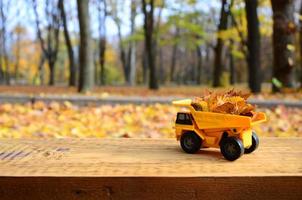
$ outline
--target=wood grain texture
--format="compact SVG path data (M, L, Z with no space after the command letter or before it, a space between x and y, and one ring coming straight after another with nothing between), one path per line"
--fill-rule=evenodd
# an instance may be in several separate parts
M0 199L108 199L252 199L302 199L302 138L261 138L259 149L254 154L244 155L238 160L234 162L225 161L217 149L202 149L198 154L192 155L183 153L176 141L172 139L73 139L47 140L0 140Z
M147 176L151 177L174 176L178 177L185 176L263 176L302 176L302 139L288 139L266 138L261 140L259 148L253 153L248 155L244 155L239 159L234 162L229 162L223 158L218 149L203 149L198 153L193 155L184 153L177 142L172 139L90 139L31 140L0 140L0 176L107 176L111 177L134 176Z

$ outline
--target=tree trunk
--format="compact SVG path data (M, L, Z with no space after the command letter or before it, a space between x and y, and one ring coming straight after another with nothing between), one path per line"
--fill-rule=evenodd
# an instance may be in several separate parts
M214 49L215 53L214 66L214 72L213 83L213 87L217 87L222 86L221 80L222 70L222 57L223 43L222 39L218 39L217 42L217 43Z
M4 12L5 12L4 3L3 1L0 1L0 25L1 23L0 38L1 42L0 43L0 50L1 64L3 71L4 84L5 82L8 86L10 84L9 73L7 52L6 49L6 36L7 32L6 31L7 21L7 17Z
M222 59L222 55L224 44L223 40L219 37L218 36L216 45L214 49L215 52L214 67L213 87L217 87L222 86L221 79L221 77L223 69ZM228 19L228 15L230 7L230 6L227 2L227 0L222 0L221 10L220 17L220 21L218 27L218 33L227 29Z
M154 62L155 66L158 66L156 73L157 73L158 81L159 83L163 83L164 76L163 61L162 49L160 45L159 44L160 38L161 40L160 36L159 31L160 33L161 18L164 5L165 1L162 1L161 4L158 5L158 10L156 19L156 23L153 25L155 26L153 29L153 46L154 56ZM156 59L157 58L159 59Z
M257 0L245 0L245 6L247 22L247 27L248 33L247 42L248 52L247 56L248 70L248 79L249 87L253 93L257 93L261 92L261 78L262 80L261 74L260 51L261 47L260 40L260 36L259 23L258 16L257 12L258 2Z
M2 61L1 56L0 59L0 84L3 84L4 82L4 73Z
M170 74L170 81L173 82L174 82L175 79L174 78L175 69L177 58L176 59L177 50L178 46L176 42L173 46L171 59Z
M189 49L185 50L188 52L187 57L191 57L190 61L188 63L189 72L188 75L189 78L187 82L189 84L195 84L196 82L197 75L196 60L196 49L187 48Z
M119 45L119 49L120 59L122 66L124 74L124 78L127 85L129 82L129 66L127 60L125 48L125 45L123 43L121 29L120 21L119 19L115 19L115 20L117 27L118 33Z
M44 85L44 67L43 67L45 62L45 58L44 54L41 54L40 63L39 61L38 70L38 74L40 81L40 85Z
M121 22L116 22L118 31L119 45L120 55L120 59L122 64L124 75L124 77L126 84L129 84L129 66L127 60L125 48L122 40L122 36L120 24L119 23Z
M50 72L49 77L49 85L52 86L55 84L55 62L53 60L49 59L48 58L49 71L50 69L49 74Z
M234 46L234 40L232 39L230 39L229 57L230 73L230 84L233 85L234 85L236 81L235 78L235 71L236 73L235 68L234 57L232 53Z
M129 53L129 84L133 86L134 84L135 86L136 78L136 42L132 40L131 42L130 40ZM134 35L135 31L135 19L137 14L136 11L136 2L137 1L133 0L131 2L131 13L130 20L131 24L130 31L131 35Z
M142 0L144 17L144 25L145 45L145 49L147 56L147 61L149 70L149 88L155 90L159 89L158 85L157 76L156 78L157 73L156 72L155 59L154 40L153 36L154 20L154 0L150 0L147 4L146 0Z
M300 51L300 69L301 67L300 72L300 88L302 88L302 21L300 18L300 26L299 35ZM301 2L300 9L300 17L302 14L302 4Z
M8 55L6 47L6 28L4 24L1 31L2 33L1 32L2 41L1 52L0 56L2 57L3 63L0 65L2 65L4 70L2 71L4 71L3 76L4 74L4 80L6 85L10 85L10 77L9 64Z
M100 38L99 45L99 55L100 71L100 83L101 85L105 85L105 59L106 43L106 39L107 38L104 37Z
M4 49L4 56L3 54L4 59L5 71L6 69L5 74L5 81L6 85L10 85L10 79L9 64L8 56L6 50L7 49ZM6 48L7 47L3 47L5 48Z
M292 71L294 64L293 56L294 52L288 48L290 45L294 45L294 35L295 31L294 18L294 6L292 0L271 0L273 12L273 72L273 77L280 81L282 83L282 87L292 87ZM279 87L275 84L273 84L273 92L277 92L281 91L281 87Z
M68 54L69 62L69 86L76 86L76 68L74 58L74 54L71 41L70 38L67 24L66 15L64 5L64 0L59 0L59 3L58 3L61 15L62 23L63 21L64 36Z
M205 82L208 83L212 78L212 65L210 61L211 61L211 56L212 48L210 43L209 45L208 41L205 46L205 57L204 68L204 72Z
M98 84L98 80L100 80L99 75L97 72L98 72L98 60L97 49L94 49L93 52L94 52L93 54L93 58L94 72L94 76L95 84Z
M196 46L197 63L197 69L196 78L196 82L199 86L201 84L202 68L202 54L201 49L199 45Z
M145 48L143 51L142 59L142 63L143 71L142 69L143 73L143 83L146 84L147 84L148 80L148 69L147 56Z
M106 38L106 27L107 9L107 4L106 0L99 0L98 5L97 3L98 9L98 15L99 27L99 56L98 54L100 67L99 79L96 80L99 80L100 85L104 85L106 84L105 75L105 56L107 39Z
M170 74L170 81L173 82L175 81L174 76L176 64L177 59L176 57L177 55L178 43L177 39L178 41L179 31L180 31L179 27L176 27L176 31L175 34L174 39L176 39L175 44L174 42L172 52L171 59Z
M158 55L159 57L158 61L159 71L158 78L159 76L159 81L162 85L165 81L165 72L163 64L163 54L162 49L161 47L158 51Z
M129 66L129 71L130 69L129 76L129 83L131 86L135 85L136 81L136 44L133 40L130 45L131 47L130 53Z
M37 30L37 36L40 42L40 44L44 57L47 61L49 65L49 85L54 85L54 79L55 81L54 74L54 69L57 58L58 49L59 45L59 33L60 25L59 8L59 4L55 7L49 7L51 6L50 1L46 1L46 6L45 10L46 14L47 27L46 42L44 40L42 32L40 26L40 19L38 13L37 1L36 0L32 0L33 4L33 8L35 17L35 21ZM47 10L51 9L51 13Z
M81 92L85 92L89 91L93 88L94 82L94 69L93 60L92 56L93 56L91 40L90 22L89 9L89 1L77 0L78 17L79 21L80 35L80 49L79 53L80 63L79 86L78 90Z
M17 83L19 79L19 73L20 57L20 34L18 31L17 34L16 43L17 47L16 52L16 56L15 71L15 82ZM17 25L20 26L20 24Z
M5 84L5 69L3 61L2 50L1 44L0 46L0 84ZM1 41L1 37L2 37L0 34L0 39Z

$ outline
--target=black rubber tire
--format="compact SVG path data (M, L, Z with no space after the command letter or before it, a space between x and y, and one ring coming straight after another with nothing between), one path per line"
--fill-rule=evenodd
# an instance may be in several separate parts
M245 149L244 153L247 154L251 153L257 149L259 145L259 139L256 133L256 132L253 131L252 134L252 145L248 148Z
M180 143L182 148L186 153L193 154L199 151L201 147L202 143L202 139L194 132L187 132L183 133L180 139Z
M223 139L220 144L220 149L222 154L225 158L226 159L230 161L234 161L235 160L242 156L244 152L244 147L242 142L240 139L233 137L230 137Z

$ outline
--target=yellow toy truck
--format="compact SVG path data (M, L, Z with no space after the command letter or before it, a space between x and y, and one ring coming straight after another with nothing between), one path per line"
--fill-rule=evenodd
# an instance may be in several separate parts
M192 104L192 100L190 99L173 101L173 104L177 106L185 107L189 110L186 112L178 112L175 124L176 137L184 151L191 154L198 152L202 148L212 147L219 148L223 156L229 161L233 161L241 157L244 153L248 154L256 150L259 144L259 139L255 132L251 129L253 125L266 121L266 115L260 112L254 113L254 117L229 114L216 113L212 112L197 111Z

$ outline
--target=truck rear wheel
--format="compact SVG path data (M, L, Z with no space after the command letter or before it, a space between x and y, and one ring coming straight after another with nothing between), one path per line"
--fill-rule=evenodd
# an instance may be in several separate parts
M194 132L186 132L184 133L183 133L180 139L180 143L183 150L187 153L193 154L200 150L202 142L202 139Z
M247 154L251 153L257 149L259 144L259 139L256 133L253 131L252 134L252 145L248 148L245 149L244 153Z
M233 161L237 159L242 156L244 152L244 148L243 144L240 139L233 137L227 137L221 141L220 148L222 154L227 160L232 161Z

